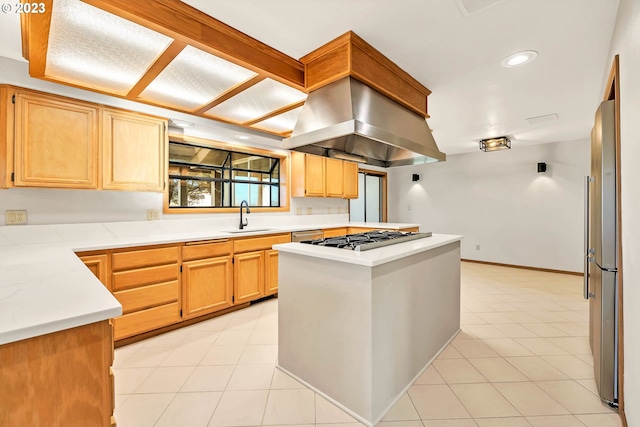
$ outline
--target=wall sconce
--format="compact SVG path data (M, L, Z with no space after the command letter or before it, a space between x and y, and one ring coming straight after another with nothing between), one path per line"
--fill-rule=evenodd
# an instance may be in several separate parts
M486 152L489 151L493 151L505 149L511 149L511 141L505 136L502 137L500 137L485 139L479 141L481 150Z
M543 162L541 162L537 164L537 172L540 173L545 173L547 169L547 164Z
M420 177L420 175L418 174L412 174L412 181L415 182L419 181Z

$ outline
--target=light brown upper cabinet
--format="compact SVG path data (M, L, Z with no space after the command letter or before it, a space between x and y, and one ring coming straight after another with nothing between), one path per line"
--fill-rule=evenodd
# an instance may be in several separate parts
M92 104L49 96L17 92L15 96L15 149L14 186L92 189L98 189L98 177L99 139L98 128L99 109Z
M324 197L357 198L357 186L358 164L331 158L322 157L294 151L291 153L292 197Z
M6 85L0 85L0 97L3 101L0 110L0 187L34 187L144 191L163 192L165 183L167 135L167 120L138 113L114 109L91 103Z
M326 158L293 151L291 155L292 197L325 197L325 159Z
M164 187L165 156L166 138L166 120L159 118L117 110L103 109L103 188L111 190L121 190L163 192Z
M331 158L325 158L325 173L326 177L325 184L325 193L327 197L343 197L343 190L344 186L343 177L343 161Z
M343 197L350 199L358 199L358 165L357 163L345 161L343 164L343 176L344 180L343 189Z

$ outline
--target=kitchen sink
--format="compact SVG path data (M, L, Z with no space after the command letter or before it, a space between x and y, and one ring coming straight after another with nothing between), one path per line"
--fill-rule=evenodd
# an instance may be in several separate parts
M256 232L260 232L271 231L274 229L266 228L256 228L252 229L245 229L225 230L221 230L222 232L234 234L251 233Z

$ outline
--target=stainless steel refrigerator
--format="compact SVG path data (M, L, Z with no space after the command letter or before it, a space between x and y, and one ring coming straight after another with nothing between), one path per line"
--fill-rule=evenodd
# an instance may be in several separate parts
M617 336L618 330L617 288L618 250L617 231L615 113L614 101L606 101L601 104L596 113L595 122L591 137L591 175L586 178L585 193L585 252L584 295L590 302L590 343L594 358L594 374L601 399L613 405L617 404L618 396Z

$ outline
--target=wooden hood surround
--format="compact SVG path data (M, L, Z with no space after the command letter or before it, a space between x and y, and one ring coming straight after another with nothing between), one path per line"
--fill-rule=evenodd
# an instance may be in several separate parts
M84 81L72 81L46 73L53 9L57 0L44 0L46 14L21 14L23 56L29 61L29 72L32 77L72 86L216 120L285 137L290 135L292 129L274 131L262 126L260 122L291 112L304 104L304 100L285 105L249 119L239 120L210 114L209 110L240 94L266 79L308 93L346 76L351 76L423 117L428 118L427 101L429 90L356 34L350 31L308 54L298 61L194 8L177 0L82 0L83 2L162 34L172 39L167 48L155 59L135 85L125 94L101 87L88 78ZM214 98L194 108L186 108L143 98L139 96L188 45L254 72L254 76L226 90Z

